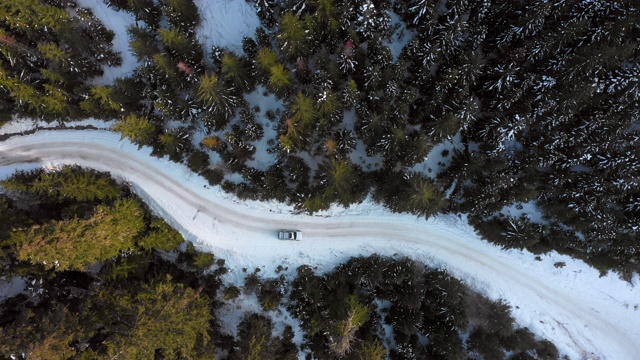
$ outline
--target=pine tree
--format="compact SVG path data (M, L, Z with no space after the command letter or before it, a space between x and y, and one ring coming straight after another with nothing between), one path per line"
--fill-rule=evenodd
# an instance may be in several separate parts
M310 31L311 35L315 38L315 42L320 43L327 43L331 44L337 38L339 31L339 23L337 19L337 9L334 0L315 0L314 3L316 9L313 16L308 19L312 19L313 23L312 31Z
M149 28L153 30L157 29L159 26L160 19L162 15L162 12L159 5L153 0L127 0L129 10L135 15L137 21L139 20L144 21Z
M182 235L172 228L163 220L159 219L154 219L149 225L150 232L147 233L142 239L138 240L137 245L143 249L148 250L156 249L158 250L169 251L175 248L185 240Z
M280 25L280 30L277 36L281 45L281 49L285 55L292 59L295 59L306 54L308 50L307 39L307 33L303 22L292 12L286 12L282 17Z
M129 47L138 60L139 61L144 61L152 59L154 55L160 52L157 39L156 38L156 33L153 29L149 28L134 26L130 26L126 29L129 36Z
M186 60L191 58L191 54L193 43L188 39L186 34L177 29L170 29L160 28L158 32L163 45L166 50L173 58L177 59Z
M250 73L243 60L235 54L227 51L222 57L221 61L222 65L221 70L224 79L235 87L245 92L249 91L252 83Z
M149 143L155 135L156 127L150 120L145 117L133 114L129 114L113 126L111 130L122 133L122 138L128 137L133 142L141 146Z
M410 23L428 31L431 30L428 28L432 27L438 14L437 7L437 3L429 0L410 0L407 5L409 18Z
M255 3L256 11L261 23L265 24L269 28L275 24L276 20L274 16L275 8L277 8L277 2L273 0L256 0Z
M180 29L183 33L189 34L195 32L195 27L199 24L201 19L199 13L198 8L192 0L162 0L162 2L164 13L167 17L172 28Z
M268 48L261 48L257 55L256 60L258 67L267 72L277 63L277 54L272 50Z
M84 170L77 166L64 166L60 169L52 172L45 172L41 170L37 170L29 172L17 172L10 178L0 182L4 188L19 192L36 194L42 197L46 197L60 201L72 199L80 201L112 200L118 195L120 191L116 184L105 174L88 170Z
M198 88L198 99L203 102L208 110L221 114L227 119L231 119L235 112L235 108L238 104L239 100L233 93L234 89L226 86L223 82L219 80L218 75L214 74L208 75L206 74L201 76Z
M120 357L134 359L145 358L150 354L161 353L170 358L184 357L189 358L200 358L202 349L209 340L209 321L212 317L210 310L210 301L205 294L196 294L195 290L176 283L167 275L166 279L143 285L139 291L128 291L116 297L104 290L99 296L106 299L105 308L112 309L108 314L113 334L104 341L110 358Z
M320 94L320 97L316 103L317 110L318 116L320 120L320 127L327 131L332 127L339 123L342 117L342 113L340 107L340 103L337 96L330 90L326 90Z
M369 308L365 305L359 302L355 295L351 295L348 300L348 310L346 319L337 324L337 339L332 345L332 350L338 357L342 357L351 352L356 332L363 324L369 320Z
M114 206L99 205L96 209L95 214L87 220L77 218L69 220L53 221L41 227L35 226L26 230L16 231L11 234L10 242L16 246L16 257L20 260L43 265L56 271L62 271L70 269L82 271L89 265L117 256L122 251L133 247L135 238L145 227L142 207L135 200L121 200L116 202Z
M435 187L432 180L421 175L413 173L409 178L410 189L407 195L407 207L409 211L427 217L439 211L444 205L444 198Z
M45 58L61 68L69 68L69 55L56 44L51 42L46 43L39 43L37 47L44 57Z
M57 118L61 117L67 113L68 109L68 101L69 99L66 92L58 87L50 84L45 84L44 86L45 94L40 98L41 104L41 113L46 116L53 118Z
M101 115L105 117L115 116L122 111L122 105L113 100L113 88L105 85L94 85L89 91L87 99L81 103L81 108L91 114Z
M357 86L357 84L354 80L350 80L346 85L342 92L341 97L343 107L346 109L349 109L354 107L358 101L359 93Z
M356 352L356 358L359 360L383 360L387 358L387 351L383 344L378 340L373 341L375 342L369 343L365 343L363 342Z
M293 100L290 109L297 124L303 129L309 129L313 125L313 121L315 117L316 113L313 102L311 98L305 96L302 92L298 92L298 93Z
M285 68L283 64L274 64L270 69L269 84L276 94L282 96L287 93L291 83L290 71Z
M25 32L30 35L32 35L37 32L42 32L46 33L54 29L61 29L66 25L70 18L69 14L65 9L43 3L38 0L19 0L0 3L0 16L10 29Z
M322 170L320 183L324 189L323 194L331 202L337 202L343 206L347 206L353 202L358 179L356 170L348 159L332 159L321 166Z
M381 34L386 34L390 28L391 22L390 14L385 10L378 10L375 5L371 0L367 0L358 8L358 17L356 23L358 33L362 35L365 39L372 39Z
M187 128L183 127L175 128L171 130L165 130L165 132L159 136L158 140L163 149L163 152L169 154L170 159L177 161L180 161L189 151L191 146L190 141L190 133Z

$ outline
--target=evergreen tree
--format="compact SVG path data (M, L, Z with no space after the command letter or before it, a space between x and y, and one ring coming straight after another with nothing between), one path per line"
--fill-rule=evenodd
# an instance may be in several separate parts
M77 218L69 220L53 221L41 227L35 226L26 230L16 231L11 234L10 243L15 244L16 250L16 256L19 260L27 261L60 271L71 269L84 270L86 266L105 260L118 255L122 251L133 247L135 237L144 229L143 210L137 202L132 200L120 200L112 207L100 205L96 208L95 214L86 220Z
M86 112L95 116L108 118L110 117L114 117L123 110L122 105L113 99L113 88L105 85L95 85L88 91L87 99L82 102L80 106Z
M256 61L259 67L263 70L267 72L277 63L277 54L272 50L268 48L262 48L257 54Z
M369 320L369 311L368 307L358 302L357 298L353 295L348 298L348 304L349 308L346 319L338 323L337 328L337 339L332 345L332 351L340 357L342 357L351 352L354 340L355 333L365 322Z
M198 8L192 0L162 0L161 2L164 12L167 17L172 28L178 29L186 34L190 34L194 32L196 27L201 21Z
M444 199L442 195L435 187L433 183L430 179L415 173L409 176L410 189L408 194L407 203L407 209L411 212L428 217L437 212L444 206Z
M223 55L221 60L222 64L221 71L223 77L226 81L244 92L250 91L253 83L250 72L245 63L244 59L239 57L233 53L228 52Z
M280 24L280 30L278 35L278 39L281 45L281 49L285 55L292 59L293 59L306 55L308 50L307 39L307 31L305 28L304 22L299 19L297 15L292 12L286 12L282 17Z
M122 138L128 137L132 142L141 146L148 144L156 133L156 127L150 120L145 117L139 116L134 114L130 114L123 118L111 128L113 129L111 130L122 133Z
M290 72L281 64L274 64L270 69L269 85L273 90L276 94L283 95L287 93L291 83L291 79Z
M160 6L153 0L127 0L128 9L133 12L135 16L137 21L144 21L149 28L153 30L158 29L160 20L162 13Z
M174 282L171 278L167 278L148 285L144 284L139 291L126 291L123 295L115 297L106 292L100 293L102 299L106 298L107 302L106 307L114 310L106 317L112 321L111 327L115 327L113 335L106 339L107 352L110 358L145 358L150 354L161 353L171 358L183 357L190 358L198 358L202 356L201 352L210 338L209 333L209 321L212 317L209 307L210 301L206 295L201 294L197 295L195 290ZM104 306L98 304L94 306Z
M235 113L235 108L238 104L238 98L233 93L234 89L226 86L223 82L219 80L218 75L214 74L209 75L205 74L200 79L198 90L198 98L204 103L208 110L221 114L227 119L231 119Z

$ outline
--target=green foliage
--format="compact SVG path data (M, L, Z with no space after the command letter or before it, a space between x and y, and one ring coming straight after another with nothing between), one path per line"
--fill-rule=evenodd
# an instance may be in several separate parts
M157 3L153 0L128 0L127 3L128 7L135 15L137 20L141 20L145 22L151 29L156 29L159 25L161 14L160 8Z
M280 23L280 31L278 35L278 38L281 44L282 51L289 57L293 59L304 55L307 51L307 34L303 22L292 12L286 12L283 16Z
M246 92L250 90L254 83L250 71L251 64L247 65L245 59L238 57L235 53L227 52L222 56L221 63L222 63L221 70L224 80L230 83L236 88Z
M133 114L129 114L123 118L113 126L111 130L122 133L122 138L128 137L133 142L141 146L148 144L153 137L156 131L156 126L147 118Z
M336 5L334 0L318 0L314 2L317 8L313 17L309 17L313 20L313 31L310 32L312 36L319 38L318 40L322 41L324 40L330 43L330 41L335 39L338 34L339 28L339 24ZM308 20L308 18L304 20Z
M53 43L39 43L37 46L38 49L46 59L54 63L59 66L65 65L68 61L69 55L62 50L57 44Z
M34 170L26 172L22 171L18 171L10 178L0 182L1 186L9 190L31 193L60 201L71 199L79 201L86 201L111 200L116 198L120 194L120 190L117 185L107 174L98 172L94 170L89 170L83 169L76 165L72 166L66 165L58 170L49 172L41 170Z
M158 32L165 49L175 58L187 60L189 56L191 46L193 46L190 40L188 39L186 34L177 29L167 29L161 28Z
M376 340L372 343L362 343L356 351L356 358L359 360L382 360L386 359L387 355L387 351L383 344L378 340Z
M337 96L333 92L329 90L325 90L316 103L318 115L321 120L321 125L326 131L330 130L333 126L337 125L342 119L342 114L340 110L340 104Z
M169 22L173 28L177 28L186 33L194 32L201 19L199 13L198 8L192 0L162 0L163 8L165 14L168 18Z
M290 72L281 64L276 64L270 67L269 85L273 88L276 93L280 94L284 94L288 89L291 83L291 79Z
M2 194L0 197L0 219L4 219L0 224L0 245L8 237L9 231L14 227L19 227L24 220L23 217L22 212L15 208L13 202L6 195ZM5 186L0 183L0 186ZM1 254L0 258L2 258Z
M315 115L314 103L312 99L305 96L302 92L298 92L298 93L293 100L290 109L297 124L298 122L302 128L309 128L313 123Z
M261 48L257 55L257 63L260 68L268 72L277 62L277 54L272 50L268 48Z
M135 238L144 228L143 211L140 205L134 200L119 200L112 206L99 205L92 216L87 219L75 219L50 222L42 226L37 226L24 230L18 230L11 233L11 242L16 244L16 256L19 260L28 261L34 264L40 263L57 271L63 271L68 269L83 270L87 266L116 256L122 251L133 248Z
M0 328L0 353L8 358L17 353L24 353L28 358L39 359L65 359L73 357L76 353L76 349L71 345L78 330L78 317L71 313L61 304L56 304L45 313L37 313L30 309L24 309L13 324Z
M351 295L348 299L348 310L346 319L337 323L337 339L332 345L332 350L337 356L341 357L350 352L351 352L354 339L355 333L365 322L369 320L369 314L370 310L367 306L360 303L355 295Z
M159 219L155 219L150 223L149 227L151 231L145 235L142 239L138 240L138 246L146 250L150 250L154 249L168 251L174 249L184 241L182 235L168 225L164 220Z
M192 264L196 269L201 270L205 270L209 269L213 265L215 258L214 254L203 252L198 252L195 257Z
M45 84L44 87L45 91L45 95L40 98L42 104L43 112L51 116L60 116L64 115L67 109L68 104L68 100L67 93L63 90L53 85L49 84Z
M159 53L154 55L153 56L153 63L155 67L165 78L170 83L174 81L178 81L177 66L178 63L170 58L169 56Z
M218 75L214 74L206 75L201 76L197 94L199 99L203 102L208 109L223 115L227 119L231 119L235 112L235 108L238 104L239 100L232 92L233 89L226 86L223 82L219 80Z
M241 293L239 288L235 286L228 286L224 291L224 299L227 300L232 300L238 297Z
M185 357L190 358L198 358L200 350L209 339L209 321L212 316L209 309L210 301L205 295L196 296L194 290L174 282L168 277L164 280L155 282L149 285L143 285L140 291L136 293L128 293L120 297L111 299L122 313L111 315L115 319L131 317L133 326L122 333L116 333L105 341L110 357L119 357L131 359L147 358L148 355L160 351L168 357L173 358Z
M47 2L32 0L18 0L0 3L0 16L3 20L3 30L0 30L0 88L8 91L8 96L0 96L0 103L3 111L39 118L49 121L79 117L83 115L80 107L86 79L102 74L102 65L118 66L121 61L118 56L110 47L114 34L105 28L90 10L84 9L69 11L63 6L68 4L52 4Z
M267 280L260 287L258 294L258 299L262 307L266 311L274 311L279 307L280 303L284 296L285 280L283 276L280 276L279 278Z
M48 28L58 29L64 27L70 18L68 13L64 9L47 4L37 0L17 0L0 3L0 17L10 29L27 32L42 31L46 32Z
M508 306L501 302L493 302L468 288L445 272L433 270L407 259L393 259L375 256L364 258L354 258L330 272L318 275L308 266L299 267L289 297L289 310L300 322L305 333L306 343L314 358L384 359L387 355L391 358L424 358L463 359L471 357L479 338L473 335L466 340L460 336L468 330L481 331L485 344L495 353L535 351L538 347L543 347L548 343L536 342L533 335L526 329L514 329ZM379 329L384 326L392 327L392 332L386 334L385 338L380 338ZM382 341L392 341L397 346L387 353ZM423 336L430 339L426 346L418 339Z
M258 339L255 336L251 338L249 345L249 352L246 358L248 360L259 360L263 359L262 355L263 349L264 344L266 340L264 336L263 336Z
M332 158L323 163L320 167L318 172L319 186L316 191L316 194L304 200L301 206L305 211L312 212L327 209L332 203L336 203L347 206L357 201L361 200L363 186L362 182L358 182L358 172L354 165L347 159Z
M94 85L89 91L88 98L81 103L81 108L86 112L90 114L95 114L100 117L105 117L116 116L122 109L122 105L113 99L113 89L111 86L101 85Z
M407 204L409 211L422 215L429 215L439 210L442 206L443 200L441 196L431 180L428 178L417 174L413 174L408 178L411 185L411 189L408 197Z
M209 155L203 151L195 150L189 156L187 164L191 170L197 173L202 173L206 171L209 165L210 161Z
M134 26L130 26L126 29L129 36L129 47L138 60L141 61L152 59L154 55L159 52L159 48L155 32L149 28Z

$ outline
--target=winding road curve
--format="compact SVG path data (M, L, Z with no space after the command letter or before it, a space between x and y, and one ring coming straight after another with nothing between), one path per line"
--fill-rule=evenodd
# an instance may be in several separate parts
M556 269L548 263L553 261L533 262L531 254L515 251L503 251L482 241L453 216L426 221L408 215L392 214L375 207L367 207L368 214L346 215L327 217L292 215L283 204L240 201L215 189L209 189L203 179L188 172L183 166L149 156L149 149L140 149L109 131L79 131L42 131L32 135L13 137L0 143L0 174L35 163L45 166L75 164L111 172L114 177L127 181L151 208L177 228L189 239L207 246L223 257L233 259L235 268L268 264L272 267L281 264L291 267L306 263L327 267L350 256L375 252L389 255L400 254L444 268L492 298L502 298L512 305L515 318L521 326L527 326L538 334L558 343L559 348L573 359L609 359L614 360L637 359L640 353L640 311L633 307L640 302L640 290L612 277L599 278L596 271L587 269L578 262L568 262L566 269ZM275 240L275 231L284 228L298 228L304 231L304 242L286 242Z

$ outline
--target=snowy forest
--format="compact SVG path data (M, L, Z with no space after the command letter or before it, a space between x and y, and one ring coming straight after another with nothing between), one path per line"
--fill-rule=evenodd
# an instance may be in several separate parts
M112 129L140 146L153 147L153 155L177 161L241 199L274 200L293 205L299 213L317 213L334 205L348 206L371 198L391 210L428 218L436 214L466 214L481 236L505 248L523 248L539 255L554 250L583 260L603 273L613 270L627 280L640 271L640 136L640 8L633 1L597 0L395 0L247 0L256 10L261 25L235 49L202 46L196 31L203 21L193 0L103 0L114 10L135 16L135 23L127 29L130 49L139 63L133 72L108 84L95 81L107 67L118 67L123 59L113 48L114 35L89 9L80 7L75 0L0 0L0 125L22 117L60 124L87 118L115 121ZM558 359L554 345L513 324L508 305L486 299L446 273L403 258L357 257L325 274L304 266L275 277L247 268L243 284L225 284L222 279L227 270L224 259L197 250L161 219L156 218L130 190L105 174L67 166L56 172L20 172L0 183L0 275L24 278L30 293L8 298L0 307L0 357L46 359L142 358L151 353L157 358L297 359L299 352L316 359ZM220 311L247 297L256 300L260 308L229 329ZM269 314L285 310L301 324L299 329L275 323Z
M308 265L294 271L281 267L275 270L281 274L263 275L259 269L243 269L242 283L226 284L221 277L228 272L224 259L199 251L162 220L152 216L139 199L104 173L67 165L54 173L41 170L19 172L0 184L14 196L0 195L0 232L0 276L27 282L26 291L5 300L0 307L0 358L7 359L298 359L300 353L308 359L352 359L371 360L396 359L467 359L472 353L488 359L504 358L508 352L511 359L558 359L558 352L551 342L536 338L528 329L515 326L507 304L488 300L442 270L433 270L406 258L364 257L354 258L326 274L318 274ZM290 324L274 323L273 314L285 311L299 321L297 336ZM258 307L243 313L234 307L248 299ZM225 308L242 316L236 325L224 318Z
M640 90L640 10L629 1L435 1L335 0L285 1L259 0L254 3L262 26L242 41L242 51L201 47L195 31L202 20L192 0L107 0L112 8L135 15L136 23L128 29L131 50L140 63L133 73L108 85L91 83L105 65L117 65L121 59L110 47L113 36L88 9L78 8L73 0L4 1L0 10L0 122L19 115L57 122L86 118L119 119L112 129L139 144L153 146L155 155L183 162L210 182L245 199L272 199L296 205L300 212L315 212L336 204L347 206L371 196L392 210L426 216L438 213L468 213L475 227L486 238L505 247L525 248L537 253L553 250L583 259L603 272L614 268L625 278L639 270L637 235L640 213L638 125ZM424 170L426 157L442 159ZM533 209L534 215L516 210Z

